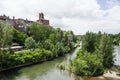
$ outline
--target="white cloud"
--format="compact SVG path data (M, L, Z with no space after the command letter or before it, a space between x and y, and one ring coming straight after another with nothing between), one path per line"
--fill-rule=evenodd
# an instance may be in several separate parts
M120 1L118 0L107 0L106 3L107 3L107 7L110 8L115 6L116 5L120 5Z
M38 13L42 11L43 12L45 13L47 19L49 19L52 26L56 27L60 27L64 30L72 30L77 34L83 34L87 31L92 31L96 32L100 30L105 32L112 33L118 33L120 30L120 11L120 7L118 2L116 1L107 0L107 4L109 8L105 10L101 10L100 6L97 2L96 0L58 0L60 1L52 0L0 0L0 14L5 14L11 16L9 17L16 16L18 19L18 17L27 18L31 20L37 20L38 16Z

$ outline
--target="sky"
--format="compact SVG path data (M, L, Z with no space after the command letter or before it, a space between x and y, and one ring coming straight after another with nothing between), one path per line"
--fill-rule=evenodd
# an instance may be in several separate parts
M35 21L38 19L38 13L42 12L45 14L45 18L50 20L50 25L56 28L58 27L62 29L63 30L72 30L76 35L80 35L84 34L88 31L96 32L101 31L103 32L115 34L120 32L120 0L0 0L0 15L2 15L4 14L10 17L11 19L14 15L16 19L17 18L21 18L30 20Z

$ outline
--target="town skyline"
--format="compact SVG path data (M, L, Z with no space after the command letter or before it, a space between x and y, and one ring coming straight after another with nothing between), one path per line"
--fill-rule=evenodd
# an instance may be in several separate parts
M84 34L88 31L91 31L96 32L100 31L108 33L113 33L111 34L119 33L120 29L120 22L119 24L120 18L120 1L118 0L89 0L91 1L85 0L65 0L57 1L57 2L54 0L35 0L37 1L31 0L22 0L18 1L14 0L5 0L0 2L0 10L1 8L0 15L4 15L3 14L10 16L11 19L13 15L14 16L17 18L21 18L25 19L28 18L28 20L32 20L32 21L36 20L38 16L37 13L42 12L45 14L45 18L50 20L51 26L56 27L54 28L58 27L62 29L63 30L70 30L74 31L75 34Z

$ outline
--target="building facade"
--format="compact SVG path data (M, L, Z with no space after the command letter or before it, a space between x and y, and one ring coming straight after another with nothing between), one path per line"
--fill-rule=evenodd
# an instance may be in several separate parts
M39 13L39 19L35 22L41 23L39 24L49 25L49 20L44 19L44 14L43 13Z
M25 19L27 20L25 20L21 18L15 19L14 15L12 20L11 18L10 20L9 16L3 15L1 16L0 17L0 21L1 21L6 24L9 24L16 28L18 30L22 32L25 32L27 28L28 27L34 22L36 21L32 21ZM40 24L47 25L49 25L49 20L44 19L44 14L43 13L39 13L39 18L36 22Z

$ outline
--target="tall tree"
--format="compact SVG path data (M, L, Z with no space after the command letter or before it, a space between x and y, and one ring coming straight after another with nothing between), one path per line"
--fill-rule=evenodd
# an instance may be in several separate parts
M9 55L5 56L6 54L4 50L4 48L8 48L9 49L12 43L13 35L13 27L7 24L2 24L4 23L0 22L0 63L2 68L2 63L3 63L6 57L9 57L7 56Z
M35 49L36 48L36 44L35 40L31 37L27 37L29 38L26 38L25 42L25 46L29 49Z
M114 48L112 39L108 34L104 34L102 37L101 41L100 42L99 49L98 47L99 51L98 49L98 54L101 55L103 65L105 65L103 66L109 68L114 64L113 57L114 59L113 51L114 53Z
M93 53L95 50L96 41L96 37L97 35L96 34L91 32L87 32L86 35L85 34L82 40L82 49L85 51Z
M9 47L11 45L13 37L13 27L7 24L2 24L4 23L0 22L0 47L2 48Z

